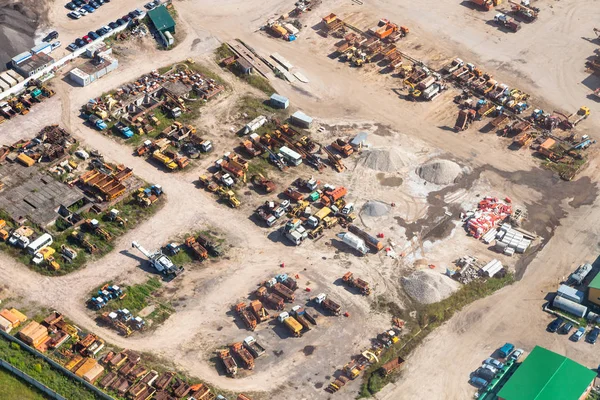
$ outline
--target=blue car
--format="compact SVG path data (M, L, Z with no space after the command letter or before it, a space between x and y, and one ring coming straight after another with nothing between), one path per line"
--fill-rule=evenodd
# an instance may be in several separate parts
M586 338L586 341L591 344L595 344L600 334L600 328L597 326L595 326L588 334Z
M95 12L95 8L91 6L88 4L84 5L81 7L87 11L87 12L91 13Z
M79 47L82 47L86 45L87 44L86 41L81 38L79 38L75 40L75 44Z
M90 5L95 8L96 8L96 9L100 7L100 6L97 2L93 1L92 1L88 4Z
M94 31L90 31L89 33L88 31L88 37L89 37L93 40L97 40L100 36L95 32Z
M469 383L479 389L486 387L488 384L488 382L486 380L476 376L474 376L470 379Z

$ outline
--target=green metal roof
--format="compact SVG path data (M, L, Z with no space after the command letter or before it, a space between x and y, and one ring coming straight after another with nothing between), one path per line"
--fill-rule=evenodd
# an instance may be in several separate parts
M148 12L148 15L157 30L163 31L175 28L175 22L164 5L162 5Z
M597 273L593 280L592 280L588 286L588 287L598 289L600 289L600 272L598 273Z
M592 382L596 376L595 372L563 356L538 346L536 346L500 391L497 397L507 400L578 400Z

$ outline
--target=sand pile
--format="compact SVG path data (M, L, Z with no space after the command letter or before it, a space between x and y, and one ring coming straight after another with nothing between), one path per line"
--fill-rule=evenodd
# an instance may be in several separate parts
M439 159L437 160L432 160L424 164L417 169L417 174L423 179L431 183L442 185L452 184L458 178L462 175L463 171L461 167L453 161Z
M364 204L361 210L361 214L371 217L380 217L384 216L388 214L391 208L390 206L384 203L377 201L369 201Z
M365 167L373 170L385 172L396 172L406 165L406 162L397 150L377 149L372 149L363 153L362 162Z
M415 301L422 304L429 304L437 302L447 298L459 288L459 283L444 275L434 271L428 270L419 270L406 277L401 278L402 285L407 294Z

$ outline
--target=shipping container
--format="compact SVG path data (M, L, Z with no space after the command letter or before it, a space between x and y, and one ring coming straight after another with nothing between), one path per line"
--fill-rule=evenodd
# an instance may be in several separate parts
M18 84L17 80L10 76L7 72L8 71L3 71L5 72L0 73L0 79L1 79L7 84L11 87L13 87L17 85Z
M24 81L24 77L20 75L20 74L13 70L10 70L10 69L6 71L6 73L18 82L20 82L19 83Z
M2 309L4 310L0 311L0 316L4 318L9 321L12 325L13 328L16 328L20 326L20 322L18 317L13 314L7 309Z
M0 330L5 331L3 332L10 333L11 329L13 328L12 323L5 318L1 316L0 317Z
M97 361L95 359L91 358L87 358L84 362L75 372L75 374L79 377L81 377L90 371L93 367L97 365Z
M24 166L29 167L33 166L36 162L31 158L25 154L23 153L22 153L17 156L17 160L23 164Z
M9 311L16 317L18 318L21 324L28 320L27 316L22 313L18 310L14 308L11 308Z

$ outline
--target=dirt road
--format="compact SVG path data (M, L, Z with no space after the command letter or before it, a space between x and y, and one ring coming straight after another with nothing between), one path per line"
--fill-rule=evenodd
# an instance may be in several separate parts
M369 27L383 16L411 26L411 35L404 44L418 55L439 61L457 55L496 70L505 81L531 91L535 98L553 107L573 108L588 103L586 88L578 83L587 79L580 66L593 50L593 44L580 38L591 35L589 14L598 11L593 2L549 2L554 7L534 25L525 26L519 35L509 36L484 22L489 16L454 3L425 1L419 3L387 0L374 5L348 7L349 1L332 1L307 16L301 38L291 44L256 31L266 19L292 8L292 2L277 0L260 2L230 1L175 1L185 39L169 52L147 48L124 55L119 70L84 88L74 88L62 81L57 85L62 107L61 122L85 144L101 150L107 159L126 164L146 181L161 183L168 197L166 205L151 219L120 238L113 253L77 272L61 278L45 278L0 254L0 275L14 293L48 307L58 308L82 326L98 332L110 342L142 351L158 351L184 368L216 385L239 390L270 390L280 387L281 399L326 398L321 384L354 353L368 344L368 338L386 326L385 317L372 312L371 304L327 283L351 266L360 270L379 283L379 293L394 294L398 264L375 258L357 260L322 244L292 248L268 239L264 231L238 212L216 204L212 196L196 188L192 181L214 160L206 159L190 172L169 175L130 153L131 149L82 125L78 115L80 106L90 98L137 77L141 73L184 59L206 57L219 42L240 37L266 56L278 51L307 76L311 83L290 85L279 80L272 82L277 90L291 99L291 103L322 122L380 122L384 129L372 139L381 147L389 146L419 155L448 154L471 167L504 172L490 179L489 185L526 200L551 218L561 211L543 207L544 196L552 196L552 192L523 181L523 175L536 173L537 163L526 151L508 151L502 139L472 130L458 135L446 129L454 123L455 113L449 92L432 103L409 103L397 96L398 80L368 69L356 70L327 57L334 41L320 37L311 27L332 10L342 16L349 13ZM522 281L466 308L428 338L409 360L407 370L399 382L384 389L381 399L464 399L474 391L467 383L469 372L496 347L508 340L527 349L538 343L592 366L593 355L583 343L573 344L556 335L545 335L543 328L549 317L540 311L544 296L577 263L594 260L597 249L597 198L592 204L572 209L567 198L560 204L569 216L528 269ZM211 349L242 334L225 314L227 308L256 287L254 283L275 272L280 260L306 270L309 279L357 309L357 320L338 329L331 323L326 335L315 340L320 352L314 360L300 355L301 345L273 338L274 349L286 348L286 355L246 378L230 380L218 374L205 356ZM83 303L91 288L113 277L130 283L143 281L149 275L139 268L140 258L127 252L133 239L152 249L158 247L179 234L208 226L219 227L233 246L229 259L187 271L180 282L171 282L179 297L190 298L165 324L149 335L124 339L112 331L97 327ZM363 200L370 195L406 203L407 215L416 220L425 213L426 206L404 189L380 189L361 168L334 179L362 190ZM43 118L28 121L20 131L16 124L30 115L6 122L0 129L11 133L0 137L2 144L33 135L47 121ZM65 20L57 4L49 16L61 33L83 35L88 31L85 22ZM87 22L103 23L137 5L112 2ZM221 139L224 150L237 141L215 115L206 117L212 134ZM592 104L593 116L581 126L589 131L598 126L598 104ZM593 160L584 175L598 177L598 164ZM291 380L303 383L299 389L280 386ZM562 51L549 51L547 43L563 44ZM343 338L345 345L342 352L330 338ZM308 383L314 371L320 375L318 384ZM270 339L277 331L270 328L261 333ZM402 170L405 174L414 167L408 161ZM440 21L449 21L441 32ZM243 86L234 84L234 90L245 90Z

